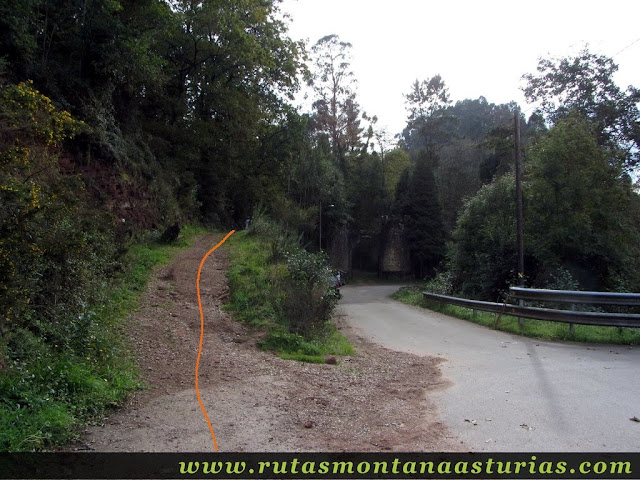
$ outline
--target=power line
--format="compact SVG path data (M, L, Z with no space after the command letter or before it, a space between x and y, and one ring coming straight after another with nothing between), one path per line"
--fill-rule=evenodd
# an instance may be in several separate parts
M621 53L627 50L636 44L640 42L640 37L639 37L610 57L613 60ZM531 103L526 109L521 109L521 114L525 115L539 107L535 103Z
M619 54L623 52L640 42L640 37L639 37L613 55L611 56L611 60L615 60L615 59ZM537 108L538 106L534 103L530 105L526 109L522 109L521 112L524 115Z
M640 42L640 38L637 39L613 55L613 57L615 57L621 53L634 45L639 42Z

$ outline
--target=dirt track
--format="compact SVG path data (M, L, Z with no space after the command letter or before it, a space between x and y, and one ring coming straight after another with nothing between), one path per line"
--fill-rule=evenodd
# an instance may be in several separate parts
M338 316L338 325L351 340L357 352L353 357L341 358L339 365L314 365L282 360L256 348L255 343L258 334L233 321L222 308L228 297L226 251L224 245L209 257L202 272L201 287L205 319L205 339L200 368L200 390L221 451L430 451L459 450L463 447L438 420L429 392L445 387L438 367L439 359L391 351L367 342L345 327ZM198 265L202 257L222 236L209 235L200 238L169 265L158 271L141 302L141 308L131 316L128 330L143 379L150 388L135 394L125 406L86 431L84 437L73 449L104 451L212 451L213 444L206 422L200 410L194 388L194 370L200 332L195 282Z

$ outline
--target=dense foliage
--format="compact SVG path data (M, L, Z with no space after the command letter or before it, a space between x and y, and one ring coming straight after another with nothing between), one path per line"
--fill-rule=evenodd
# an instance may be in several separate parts
M338 293L334 287L334 276L324 253L311 253L302 248L299 237L281 224L271 219L261 211L256 214L248 231L237 234L235 242L230 246L232 266L228 274L231 296L228 307L238 319L268 331L260 343L264 349L275 351L282 357L312 362L325 362L325 355L343 355L352 353L352 349L346 340L336 330L330 320L338 299Z
M0 203L2 207L0 216L0 301L2 312L0 328L5 332L12 327L20 326L38 333L63 348L70 344L80 353L85 347L87 329L91 319L85 310L86 305L96 300L104 284L103 279L108 278L114 269L114 245L109 236L112 229L108 217L85 201L84 186L78 179L61 173L57 151L64 140L82 128L82 124L72 119L68 112L56 109L49 99L34 89L31 83L23 83L5 89L0 98L0 130L2 134L0 148Z
M400 185L397 206L400 220L404 223L406 230L406 238L408 243L412 269L418 279L432 276L444 257L444 228L442 222L440 205L438 200L433 170L433 165L437 159L432 153L423 150L417 156L411 176L404 179L405 185Z
M525 284L539 287L629 291L640 290L638 236L638 203L640 199L631 179L637 160L640 119L638 90L630 86L625 93L615 85L612 76L617 67L611 59L585 51L572 58L539 61L538 75L525 75L525 95L539 106L527 121L520 115L522 150L524 156ZM520 281L516 276L517 254L515 235L515 188L513 170L515 104L496 106L483 99L466 100L450 106L447 87L438 75L428 81L416 82L407 96L409 119L403 134L404 143L416 166L420 153L427 148L438 160L433 166L444 229L449 234L448 261L440 265L452 276L452 293L490 300L501 298L508 287ZM426 229L432 235L440 229L435 225ZM411 249L419 245L415 239L409 239ZM438 216L431 212L428 217L432 222ZM430 203L423 198L421 209ZM406 203L406 194L399 204Z
M134 272L148 262L129 251L131 238L141 240L146 229L162 231L166 226L196 220L229 227L244 220L256 202L283 198L292 157L305 146L306 121L285 103L296 87L301 55L300 45L287 37L275 2L256 0L225 2L221 1L99 0L57 2L48 0L0 2L0 314L0 449L37 449L68 438L77 419L95 413L108 404L119 401L134 382L112 333L116 316L110 309L121 301L106 294L126 277L139 282Z
M598 145L598 137L593 123L578 114L558 121L552 129L535 140L528 152L524 177L525 225L525 268L527 285L551 288L560 271L568 275L564 288L577 287L593 290L634 291L640 287L639 213L640 199L633 189L630 180L608 161L607 149ZM466 203L457 224L451 249L451 266L457 288L466 296L495 299L517 281L515 270L517 256L515 238L515 187L512 175L503 175L484 187Z
M608 160L630 172L637 164L639 159L640 135L638 105L640 101L640 90L630 85L625 92L614 82L613 77L618 68L612 59L602 55L596 55L585 49L576 56L559 59L540 59L536 75L528 74L523 77L528 81L524 91L528 101L540 101L540 110L554 123L576 113L592 122L598 144L608 150Z
M4 32L0 54L7 62L5 77L10 84L32 79L37 89L90 126L71 146L74 171L82 172L101 194L107 194L112 212L143 227L160 226L184 219L201 217L213 223L238 223L261 196L263 185L282 172L286 156L291 155L290 124L297 120L284 101L296 87L299 68L299 45L286 37L284 24L278 18L274 1L206 2L146 0L142 1L91 0L86 2L23 1L17 10L6 1L1 21Z

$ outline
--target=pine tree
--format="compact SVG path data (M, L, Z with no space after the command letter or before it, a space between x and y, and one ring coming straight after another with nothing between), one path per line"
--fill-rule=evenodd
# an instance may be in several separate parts
M419 279L431 275L444 257L445 243L445 236L442 216L437 194L433 171L436 156L431 152L423 150L417 154L415 165L403 209L406 237L410 253L413 272Z

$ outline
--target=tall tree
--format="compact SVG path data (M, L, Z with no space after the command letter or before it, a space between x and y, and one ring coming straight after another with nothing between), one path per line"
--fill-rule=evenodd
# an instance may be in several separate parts
M479 164L481 164L484 152L476 143L464 138L458 138L440 148L438 164L434 172L439 201L442 208L442 216L446 232L452 232L465 199L476 194L481 185L479 174Z
M347 170L347 154L358 150L362 147L360 120L360 108L356 98L356 82L353 73L350 69L350 43L341 41L337 35L328 35L318 40L312 48L314 71L310 82L313 87L316 97L313 105L314 111L313 120L316 131L327 136L333 152L342 171L346 176Z
M385 212L385 196L383 172L383 165L378 154L362 154L356 163L352 166L350 180L347 185L348 194L352 204L353 225L356 231L376 236L380 231L381 225L381 217Z
M444 106L443 100L447 95L436 95L434 102L429 104L429 108L422 107L423 115L431 112L430 116L417 116L420 111L416 106L413 123L410 119L408 128L404 133L409 133L408 142L409 149L414 152L423 148L430 148L436 151L438 160L434 173L445 226L447 233L452 231L464 200L477 192L483 182L491 181L496 172L508 171L512 163L513 147L512 134L513 112L516 107L514 103L497 105L489 102L483 97L459 101L454 105ZM431 91L435 95L439 90L434 87L444 88L442 81L433 81ZM420 98L422 95L414 95L410 98Z
M409 249L414 273L418 279L435 274L434 270L440 263L444 257L445 239L440 207L437 194L433 171L436 159L434 154L423 150L417 155L406 195L402 193L406 179L398 184L398 191L401 203L401 211L405 225L406 237Z
M597 127L580 115L575 113L559 121L529 147L523 184L525 205L525 270L528 285L551 288L549 281L559 272L569 272L581 288L592 290L635 291L640 285L640 224L640 197L633 190L629 178L620 175L620 167L609 164L606 148L598 145ZM516 270L517 260L515 237L515 183L512 175L502 175L480 189L478 193L466 202L457 223L449 256L456 287L466 295L494 301L509 286L517 282Z
M440 75L436 75L430 79L421 82L417 80L412 84L410 92L405 95L408 118L407 125L402 134L406 144L410 150L417 151L424 149L433 149L435 145L446 142L442 137L444 127L448 119L442 115L444 109L450 102L449 91Z
M439 74L428 80L419 81L415 80L409 93L405 95L406 102L409 115L409 122L415 121L421 118L425 118L433 116L437 111L447 106L450 102L450 97L448 89Z
M382 169L385 192L385 197L390 200L394 199L395 193L403 173L411 167L410 156L403 150L399 148L396 148L386 153L382 158Z
M459 215L448 253L450 270L453 276L454 289L460 292L464 297L496 301L501 293L516 282L517 255L515 233L515 183L512 175L503 175L495 179L492 183L485 185L472 197L466 201Z
M573 112L577 112L595 122L599 144L608 148L610 161L620 164L627 170L633 169L640 159L640 113L638 106L640 99L640 90L630 85L626 91L621 90L615 83L613 77L618 67L611 58L591 53L586 48L576 56L558 59L539 59L537 74L527 74L522 77L528 82L523 89L528 102L540 102L540 108L550 122L554 123L567 117Z
M247 0L228 2L213 0L198 2L175 0L172 5L183 26L171 39L169 57L172 67L172 94L177 100L174 118L169 119L171 129L179 139L172 148L174 155L199 182L199 199L207 221L227 223L240 220L248 214L251 206L261 196L255 190L240 187L248 177L256 181L268 174L275 176L281 172L278 155L273 155L271 137L280 135L278 125L286 125L291 117L283 100L297 88L297 73L300 67L300 45L286 36L286 26L277 16L276 1Z
M620 176L620 167L611 165L607 160L607 149L598 145L598 127L577 114L573 114L557 122L556 126L530 148L527 222L529 248L543 266L540 273L562 266L571 272L585 288L611 290L637 288L639 279L638 268L640 233L637 228L638 208L638 195L632 192L628 178Z

